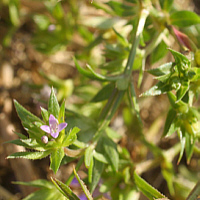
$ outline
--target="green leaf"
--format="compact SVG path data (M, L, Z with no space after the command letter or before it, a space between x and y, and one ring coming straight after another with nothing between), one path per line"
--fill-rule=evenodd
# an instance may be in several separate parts
M190 87L189 82L184 82L181 86L179 90L178 90L176 94L177 98L176 103L180 101L184 96L189 89L189 85Z
M75 142L77 138L77 133L81 130L77 127L74 127L71 131L70 130L68 134L67 132L67 136L66 134L63 140L62 145L63 146L65 147L68 146L74 142Z
M175 110L171 108L170 108L168 112L164 128L163 136L169 136L175 132L174 127L173 129L174 125L173 123L175 119L177 114Z
M102 171L103 173L104 165L103 163L98 161L95 159L94 160L94 164L92 176L92 183L90 185L90 191L92 194L97 185L101 177Z
M116 82L116 86L118 89L119 90L126 90L128 88L129 84L130 81L128 77L123 77L119 78Z
M98 102L106 100L110 97L110 95L115 87L115 84L114 83L110 83L106 85L93 97L94 98L90 101L94 102Z
M172 73L171 72L172 66L173 68L173 64L171 61L170 63L166 63L157 68L147 70L147 72L157 77L162 76L168 74Z
M187 133L186 136L185 150L187 159L187 163L189 164L193 153L195 143L195 139L191 134Z
M138 176L136 172L134 172L134 176L135 182L137 186L145 196L151 200L154 200L160 198L164 198L166 197L159 192L159 191L154 188L143 179L139 176Z
M195 13L191 11L188 11L184 10L186 11L182 10L184 11L179 11L175 12L170 15L170 20L172 25L175 25L179 27L185 27L193 25L198 24L200 23L200 17Z
M49 114L47 110L45 108L41 107L41 113L42 117L46 124L49 122Z
M186 200L198 200L198 197L200 193L200 182L199 180L188 196Z
M109 162L106 156L103 154L96 151L94 151L93 154L94 158L99 161L103 163L108 164Z
M135 9L134 9L136 6L137 5L131 6L127 4L127 6L124 2L122 3L123 2L113 1L108 1L106 4L111 8L116 15L121 16L128 17L126 16L131 16L135 14Z
M15 131L12 131L22 139L27 139L28 137L21 133L19 133Z
M42 179L37 179L39 180L36 180L28 182L24 182L16 181L12 183L22 185L28 186L31 186L41 188L47 188L49 189L54 188L54 185L50 182L46 180Z
M91 161L92 158L93 160L93 152L94 148L93 145L91 145L85 150L84 163L85 161L85 165L88 169L89 168Z
M162 9L168 11L170 10L173 4L174 0L159 0L160 4Z
M57 148L59 149L55 149L51 154L50 159L51 164L50 162L50 168L54 171L55 175L58 170L60 166L62 160L65 154L64 153L64 149L62 148Z
M14 99L14 104L18 115L21 121L23 126L28 129L32 126L33 126L33 123L38 122L44 123L41 121L43 120L41 120L36 116L31 113L22 106L15 100ZM24 125L25 123L25 127Z
M58 118L60 109L59 104L57 99L53 88L52 87L51 93L48 104L48 111L50 116L50 114L55 115L53 116L57 119Z
M124 37L118 32L117 32L115 28L113 28L113 30L115 33L120 43L125 46L125 47L129 45L129 44L128 40Z
M56 179L51 178L52 181L59 191L66 197L70 200L79 200L79 199L72 191L67 185Z
M140 96L144 97L145 96L154 96L163 94L171 90L171 86L168 84L162 82L158 82L157 84L145 92L140 95Z
M19 26L20 24L19 9L19 1L17 0L11 0L13 1L9 1L9 13L11 21L14 26Z
M167 46L164 41L161 41L159 45L155 48L153 52L151 53L150 58L151 63L153 64L160 60L161 59L166 55L168 51L167 50Z
M179 156L177 163L179 164L184 152L186 140L185 133L185 131L182 127L180 131L179 129L177 132L180 140L181 146L181 148Z
M60 108L58 119L59 123L61 123L65 122L65 101L63 101Z
M107 137L103 137L101 142L102 142L104 153L105 156L111 165L114 171L116 172L118 171L119 157L117 150L117 146L116 143L114 143L111 139Z
M31 159L35 160L37 159L41 159L48 156L52 151L53 150L46 150L48 151L34 152L18 152L14 153L7 157L9 159L18 158Z
M93 200L93 198L86 186L85 184L80 178L75 169L74 167L74 173L76 177L76 178L81 186L81 188L82 188L84 193L88 199L89 200Z
M54 187L53 189L49 189L43 188L34 192L27 196L28 197L23 198L23 200L37 200L35 199L40 200L53 200L57 199L62 200L66 200L66 198Z

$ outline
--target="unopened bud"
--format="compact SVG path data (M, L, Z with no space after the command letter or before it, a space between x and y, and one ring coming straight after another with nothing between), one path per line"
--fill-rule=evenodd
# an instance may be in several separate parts
M45 144L49 143L48 142L48 137L45 135L41 137L41 141Z

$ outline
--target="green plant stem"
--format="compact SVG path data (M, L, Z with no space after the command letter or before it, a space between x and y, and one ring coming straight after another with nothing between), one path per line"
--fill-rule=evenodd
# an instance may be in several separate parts
M198 200L200 196L200 182L199 180L193 189L190 193L186 200Z
M140 15L138 23L137 30L135 36L129 56L128 61L126 65L124 73L125 75L129 75L130 77L132 70L132 68L136 54L136 51L139 45L141 35L143 31L146 20L147 17L149 13L147 9L142 8L140 12Z

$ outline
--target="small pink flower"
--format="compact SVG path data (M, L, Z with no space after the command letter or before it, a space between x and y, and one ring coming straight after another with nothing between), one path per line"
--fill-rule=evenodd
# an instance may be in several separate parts
M40 128L44 131L49 134L52 134L50 135L54 138L57 138L59 134L59 132L63 130L65 127L66 129L67 123L63 122L65 123L61 123L59 124L57 119L51 114L50 113L49 122L49 126L47 125L42 125Z

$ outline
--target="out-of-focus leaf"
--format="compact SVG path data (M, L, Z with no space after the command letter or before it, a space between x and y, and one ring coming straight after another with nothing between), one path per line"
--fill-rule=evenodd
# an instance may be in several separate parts
M103 155L103 154L96 151L94 151L93 155L95 159L103 163L108 164L109 162L106 156Z
M138 176L136 172L134 172L134 176L135 182L137 186L142 192L143 194L151 200L154 200L159 198L163 199L161 198L165 198L166 197L159 192L159 191L154 188L143 179L139 176Z
M170 108L168 112L167 117L165 123L164 129L163 136L169 136L175 132L175 130L174 123L173 123L175 118L176 118L177 113L176 112L174 109Z
M51 93L48 104L48 111L50 116L50 114L55 115L53 116L57 119L58 118L60 109L59 104L57 99L53 88L52 87Z
M48 17L44 15L34 15L33 19L41 31L42 30L46 30L48 27L50 23L50 21Z
M135 10L136 5L133 6L127 5L123 2L114 1L110 1L106 3L113 11L116 15L121 16L130 16L135 14L136 8Z
M117 150L117 146L116 145L111 139L107 137L103 137L101 142L103 146L104 154L107 159L111 165L113 169L115 172L118 171L119 157Z
M14 26L19 26L20 24L19 9L19 1L17 0L13 0L9 1L9 12L11 21Z
M117 37L119 41L122 45L127 46L129 45L128 40L124 37L118 32L113 28L114 31L117 36Z
M92 194L97 185L101 177L101 175L103 171L104 167L104 163L100 162L95 159L94 158L94 163L92 177L92 181L90 185L90 191Z
M85 162L85 166L88 168L89 168L91 161L92 158L93 160L93 149L94 151L93 147L94 148L91 144L85 151L84 162Z
M189 11L183 10L181 11L177 11L171 14L170 16L170 20L172 25L175 25L179 27L185 27L193 25L198 24L200 23L200 18L196 13Z
M50 158L50 163L51 161L50 166L50 168L54 171L55 175L58 170L60 166L62 160L64 156L64 149L62 148L57 148L59 149L54 149L56 150L52 151Z
M52 181L58 190L66 197L70 200L79 200L79 199L68 186L57 179L55 179L51 178Z
M81 186L81 188L82 188L84 193L88 199L89 200L93 200L93 198L86 186L85 184L80 178L75 169L74 167L74 173L78 181Z
M115 84L113 83L112 83L105 85L94 97L91 101L94 102L104 101L104 100L108 99L110 95L115 87Z
M150 56L151 62L152 64L155 63L161 59L166 55L168 51L167 50L167 46L162 40L160 43L154 50L151 54L151 58Z
M46 150L48 151L34 152L18 152L14 153L7 157L9 159L19 158L30 159L36 160L37 159L41 159L46 157L53 151L51 150Z
M170 10L173 4L174 0L159 0L160 4L162 9L168 11Z

